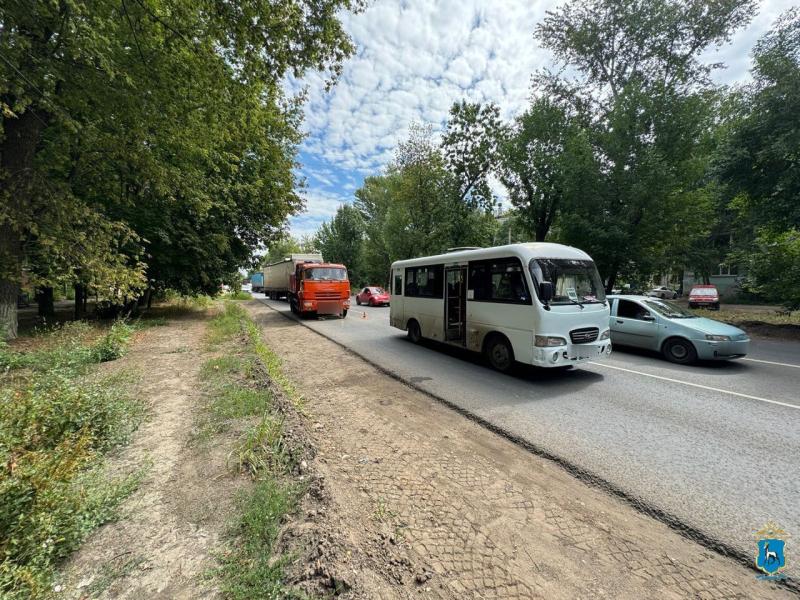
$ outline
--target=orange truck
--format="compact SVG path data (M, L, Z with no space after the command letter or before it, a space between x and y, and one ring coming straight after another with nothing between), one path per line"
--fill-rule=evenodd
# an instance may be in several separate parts
M344 265L324 262L320 254L293 254L281 261L267 265L264 269L264 293L273 300L285 296L290 304L292 312L302 317L317 315L338 315L345 318L350 305L350 288L347 271Z

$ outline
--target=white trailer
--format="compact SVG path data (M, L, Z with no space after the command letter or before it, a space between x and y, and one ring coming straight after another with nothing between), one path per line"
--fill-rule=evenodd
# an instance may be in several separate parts
M266 265L263 270L264 279L263 284L263 290L266 295L272 299L278 299L282 297L288 297L291 286L291 277L294 273L297 264L306 262L317 263L323 263L322 254L292 254L279 261Z

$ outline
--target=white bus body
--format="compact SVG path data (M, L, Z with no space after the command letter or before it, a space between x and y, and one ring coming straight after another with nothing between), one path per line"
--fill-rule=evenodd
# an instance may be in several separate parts
M589 255L576 248L550 243L524 243L481 249L460 250L435 256L398 261L391 266L392 290L390 320L391 326L407 331L412 341L427 338L485 353L491 364L501 371L509 370L514 361L541 367L564 367L610 355L609 308L597 270ZM546 303L540 300L552 290L552 298Z

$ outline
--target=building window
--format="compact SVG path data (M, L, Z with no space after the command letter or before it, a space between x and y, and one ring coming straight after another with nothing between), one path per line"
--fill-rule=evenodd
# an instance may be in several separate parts
M438 298L443 298L443 265L428 265L430 266L412 267L406 269L405 297L411 297Z

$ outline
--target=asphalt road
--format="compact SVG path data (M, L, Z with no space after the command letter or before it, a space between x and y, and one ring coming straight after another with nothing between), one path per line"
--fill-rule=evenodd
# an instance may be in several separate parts
M755 555L755 532L771 519L800 540L800 343L754 339L748 359L689 366L672 365L652 353L616 350L611 358L558 373L528 368L513 376L499 374L484 366L476 355L433 344L414 346L404 338L406 333L388 326L389 308L355 307L346 319L330 318L302 322L408 381L608 483L615 488L746 555ZM787 562L787 575L800 576L798 558ZM269 306L288 313L287 303L262 300Z

